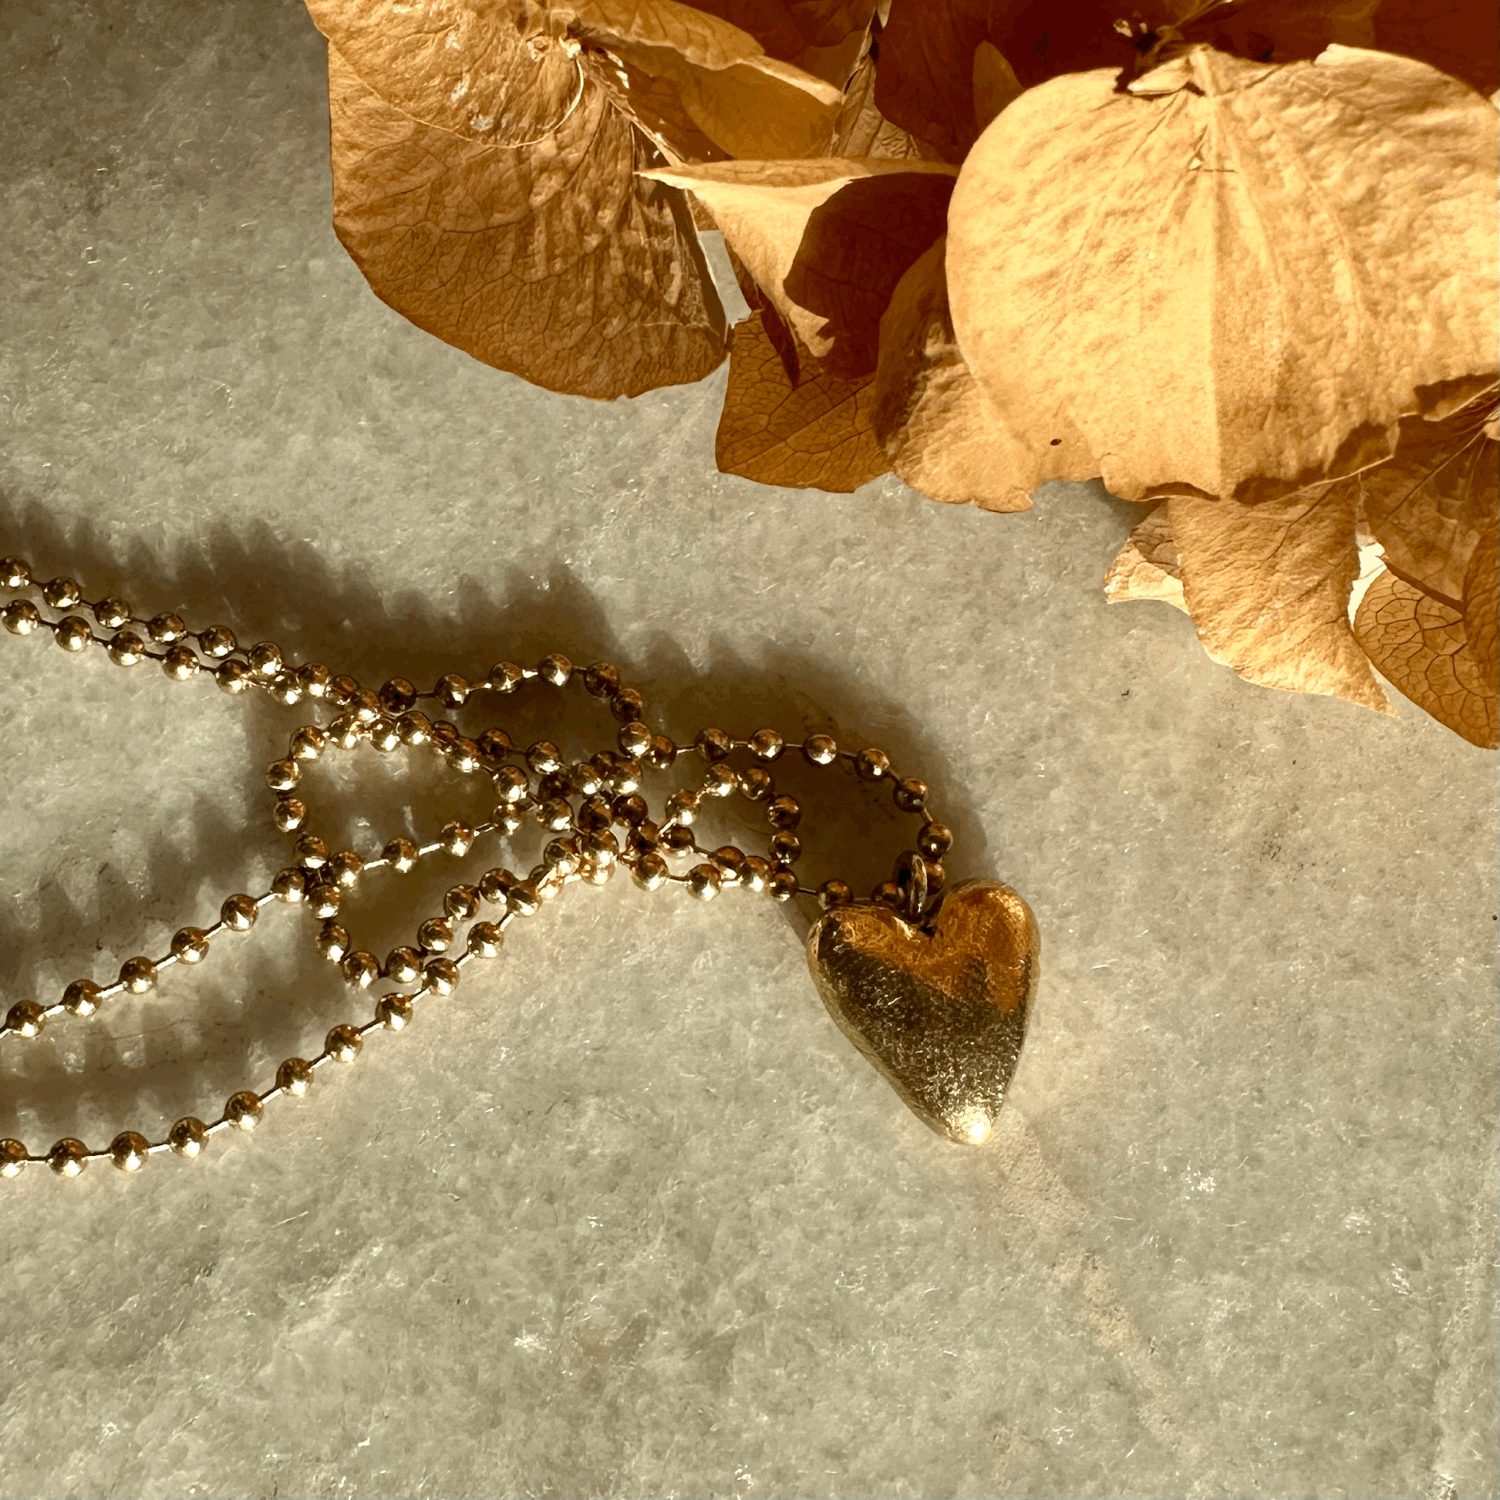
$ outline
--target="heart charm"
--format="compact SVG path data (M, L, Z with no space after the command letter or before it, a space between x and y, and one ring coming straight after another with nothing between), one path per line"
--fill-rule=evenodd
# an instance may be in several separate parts
M1030 908L1016 892L1001 883L975 881L952 888L922 926L913 925L889 907L864 903L831 909L818 919L808 937L809 962L820 993L834 1020L924 1122L956 1142L979 1145L989 1137L1018 1058L1039 972L1039 935Z

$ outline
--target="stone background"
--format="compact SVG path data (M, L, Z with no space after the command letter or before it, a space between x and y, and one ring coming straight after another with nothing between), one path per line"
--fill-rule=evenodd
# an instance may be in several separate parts
M410 327L376 300L331 234L323 44L294 0L8 0L1 6L0 547L104 589L367 675L424 678L551 650L618 661L674 733L775 724L880 745L928 779L960 838L955 875L999 874L1030 898L1045 933L1043 989L995 1149L967 1153L922 1130L826 1018L785 912L732 893L709 908L622 882L576 893L513 933L504 959L406 1032L199 1163L0 1183L0 1491L3 1495L1484 1496L1496 1494L1496 764L1403 703L1398 719L1250 687L1204 658L1185 619L1161 604L1105 605L1098 582L1130 515L1091 486L1050 488L1024 517L932 506L891 480L849 497L770 490L715 473L711 445L724 378L606 406L553 396L486 368ZM283 863L260 774L298 714L0 637L0 979L10 1000L113 969ZM201 1112L310 1047L351 1004L278 909L201 971L0 1057L0 1134L91 1140ZM876 879L905 831L880 805L826 796L808 821L809 871ZM452 795L361 764L328 819L358 843L438 819Z

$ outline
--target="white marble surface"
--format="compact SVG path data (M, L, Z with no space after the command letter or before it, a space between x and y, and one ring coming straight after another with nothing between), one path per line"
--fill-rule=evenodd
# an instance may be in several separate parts
M1184 619L1162 605L1105 606L1098 583L1128 514L1090 487L1050 490L1021 518L937 508L888 481L850 498L767 490L713 472L712 435L723 379L607 407L557 398L487 369L408 326L373 298L330 232L322 44L296 3L16 2L1 6L0 552L371 676L481 670L499 656L615 659L677 734L771 723L879 744L931 781L961 840L954 873L1002 875L1030 898L1045 932L1044 986L995 1149L965 1153L925 1131L833 1028L808 980L795 929L770 904L584 889L518 930L492 972L200 1164L156 1160L136 1179L97 1166L72 1183L35 1171L0 1187L0 1492L5 1495L1482 1496L1496 1493L1495 764L1405 705L1398 719L1249 687L1203 658ZM259 775L297 715L1 636L6 729L0 744L0 976L8 1002L115 968L283 862ZM220 961L0 1057L0 1131L39 1145L202 1113L318 1039L352 1002L301 943L305 920L277 910ZM895 819L833 801L807 862L869 882L901 844ZM392 819L437 817L442 797L370 771L359 792Z

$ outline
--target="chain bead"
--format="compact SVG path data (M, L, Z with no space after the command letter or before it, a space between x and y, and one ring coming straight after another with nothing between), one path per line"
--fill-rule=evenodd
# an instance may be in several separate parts
M250 669L238 660L230 659L221 662L214 670L215 679L221 690L231 695L239 694L248 690L251 680Z
M686 878L687 887L690 893L699 900L706 901L714 899L719 893L723 884L723 877L719 868L713 864L699 864L690 870Z
M773 900L780 902L789 901L797 895L799 888L797 878L789 869L777 868L772 873L767 882L767 892Z
M459 984L461 977L461 971L457 963L445 958L439 958L426 963L423 973L423 991L443 997L450 995Z
M902 890L894 881L887 880L879 883L872 890L871 898L873 902L899 910L905 906L905 896Z
M295 730L289 738L289 753L291 758L297 761L305 761L317 759L326 749L328 744L328 735L319 725L304 725Z
M18 636L29 635L36 631L42 623L42 617L34 604L27 600L16 600L6 604L0 614L0 618L9 632Z
M451 821L443 826L439 835L439 841L444 852L454 856L461 856L467 853L472 846L475 836L473 828L461 821Z
M313 1079L313 1070L310 1064L300 1057L291 1057L282 1062L278 1067L275 1077L275 1087L284 1093L297 1097L303 1097L310 1089Z
M196 1158L206 1150L210 1139L207 1126L195 1116L185 1116L175 1122L168 1133L168 1144L173 1152L183 1157Z
M0 559L0 587L11 590L25 588L33 582L31 567L27 561L19 557L8 556Z
M170 948L173 955L179 962L190 965L200 962L209 953L210 941L206 932L200 928L189 926L178 930L171 939Z
M268 767L265 776L266 783L269 789L276 792L290 791L300 782L301 770L297 761L292 758L285 758L274 762Z
M868 747L857 752L854 758L855 771L861 780L874 781L889 777L893 773L889 756L883 751L873 747Z
M146 642L139 634L131 630L120 630L111 638L107 649L112 660L118 665L126 667L136 665L144 659L146 648Z
M750 767L739 773L739 788L743 796L753 803L768 801L774 794L774 781L770 773L760 765Z
M369 742L377 751L388 752L395 750L401 743L399 730L394 720L386 717L377 718L371 725L369 733Z
M779 830L790 831L799 825L802 815L802 810L796 799L786 795L781 795L774 798L767 806L767 817L772 827Z
M772 874L772 867L769 861L759 856L746 856L740 872L740 884L746 889L754 893L761 893L765 891Z
M669 879L670 871L665 859L654 853L647 853L642 855L635 861L632 872L635 883L643 889L649 891L657 890Z
M450 673L441 677L435 685L434 694L446 709L455 710L463 706L472 690L467 679L460 675Z
M131 994L143 994L155 988L158 976L157 965L147 957L139 956L129 959L120 966L119 981Z
M524 679L524 671L517 665L510 662L500 662L491 667L486 678L487 686L493 691L503 694L510 694Z
M329 668L320 663L308 663L296 668L297 679L307 696L321 699L326 697L332 682L333 675Z
M300 798L285 796L278 799L273 812L273 821L280 832L289 834L295 832L303 826L307 817L307 806Z
M204 654L216 659L224 658L236 649L236 640L232 632L222 627L209 627L198 634L197 639Z
M401 742L408 747L417 748L429 742L432 736L433 724L430 718L419 710L412 710L402 715L397 721L397 729Z
M273 642L261 642L251 647L247 653L249 664L253 672L260 677L269 679L278 676L287 666L280 647Z
M377 1001L375 1009L375 1019L386 1029L392 1031L400 1031L408 1025L412 1017L413 1009L411 998L405 995L392 993L383 996Z
M148 623L146 631L156 644L172 646L182 641L188 634L185 622L173 612L165 612L154 616Z
M22 1142L13 1138L0 1139L0 1178L13 1178L21 1172L29 1159L29 1152Z
M772 838L770 850L773 859L778 865L788 866L794 863L800 858L802 851L801 843L797 836L789 831L783 830L777 832Z
M473 885L461 884L450 888L444 895L443 907L446 918L454 920L466 920L475 916L480 907L480 896L478 891Z
M42 585L42 594L47 604L54 609L70 609L75 607L82 601L82 592L78 583L69 577L56 577Z
M15 1003L8 1009L3 1029L29 1039L37 1036L45 1026L46 1018L43 1007L34 1001L23 1000Z
M586 692L593 697L602 698L610 697L618 690L620 682L620 674L617 668L609 664L600 662L591 665L584 670L582 679Z
M750 752L759 760L769 762L778 759L786 748L784 738L778 731L765 727L755 732L748 741Z
M320 879L308 884L306 896L308 908L313 916L321 920L331 919L337 915L342 906L342 892L336 884L328 880Z
M342 850L330 856L324 872L325 878L333 880L339 886L347 889L354 885L364 867L364 860L359 854L351 850Z
M953 831L946 825L933 821L925 824L918 835L917 844L920 853L929 860L940 861L951 849L953 842Z
M818 889L817 897L820 907L827 910L850 904L853 899L853 892L846 882L836 879L826 880Z
M334 1027L329 1031L325 1040L325 1051L333 1060L343 1063L352 1063L358 1056L362 1048L362 1037L356 1028L346 1023Z
M69 1013L82 1018L93 1015L99 1009L101 986L85 978L71 982L63 992L62 1003Z
M542 658L537 667L537 675L555 687L566 686L573 673L573 665L566 656L554 653Z
M423 922L418 930L418 944L427 953L443 953L452 945L454 934L452 923L445 918L435 918Z
M202 667L198 658L188 647L174 644L166 653L161 662L162 671L168 678L178 681L185 681L194 678Z
M402 678L393 678L384 683L378 691L377 696L383 709L392 716L399 716L410 710L415 704L417 695L415 687L409 680Z
M421 955L414 949L408 946L397 946L388 954L381 968L382 975L399 983L405 984L415 981L421 972Z
M295 841L294 848L295 855L299 864L310 869L319 869L328 863L328 850L324 839L309 833L304 833Z
M109 1154L112 1164L118 1169L127 1173L137 1172L145 1165L150 1143L141 1135L133 1131L124 1131L116 1136L109 1147Z
M221 907L220 918L224 925L234 931L247 931L254 926L258 915L258 907L255 899L242 893L233 895L226 899Z
M381 965L374 955L366 951L358 950L346 953L339 962L340 972L345 981L360 988L367 988L380 976Z
M474 957L493 958L500 952L503 945L503 931L497 923L486 921L473 923L466 936L466 951Z
M338 963L350 949L351 942L349 934L345 928L333 921L325 921L322 926L315 941L320 953L329 962Z
M704 796L719 798L726 797L736 790L739 784L739 774L727 764L713 764L706 769L699 792Z
M48 1153L47 1161L52 1170L60 1176L75 1177L81 1174L87 1165L88 1148L82 1141L71 1137L66 1137L56 1142Z
M693 748L704 761L712 763L722 760L730 754L732 746L731 738L722 730L717 728L704 728L695 738Z
M263 1105L255 1093L247 1091L237 1091L227 1100L224 1111L224 1120L233 1127L247 1133L254 1130L260 1124L263 1114Z
M893 797L895 804L900 811L914 813L922 811L925 806L929 790L926 783L918 778L903 778L896 783L893 790Z
M816 734L806 738L802 747L805 758L809 763L820 766L832 763L837 757L837 745L832 737L822 734Z
M58 646L65 651L71 653L81 652L89 645L93 638L91 629L87 622L79 616L73 615L62 618L54 628L54 638Z
M416 845L404 837L398 837L390 841L384 846L381 857L399 873L407 873L416 865L419 855Z
M133 613L130 606L126 601L109 595L90 606L95 619L101 628L116 631L123 627L130 619Z
M278 872L271 882L271 892L282 902L293 905L301 903L306 896L308 885L306 874L300 867L293 866L285 868Z
M529 881L517 880L506 893L506 902L508 911L519 917L533 916L540 908L540 898L535 886Z

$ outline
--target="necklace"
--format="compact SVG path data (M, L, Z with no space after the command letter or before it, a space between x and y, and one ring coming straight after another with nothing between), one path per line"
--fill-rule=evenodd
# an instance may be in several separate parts
M439 1004L503 948L508 929L575 885L603 886L622 868L647 892L678 885L703 902L735 888L783 902L814 896L822 910L806 941L813 979L833 1019L922 1121L955 1142L987 1141L1016 1064L1038 976L1039 940L1031 912L1019 895L999 882L971 881L945 889L944 863L954 835L930 810L926 783L898 774L880 749L843 750L825 733L791 742L770 728L740 738L706 727L691 742L698 784L670 792L655 816L643 788L687 755L646 721L644 701L608 663L579 668L555 653L528 667L501 661L478 681L450 672L426 692L397 677L373 690L318 663L293 663L270 641L244 648L223 625L193 630L173 612L140 619L119 597L87 601L73 578L37 579L27 561L0 558L0 621L13 636L48 636L66 653L102 650L123 669L153 662L173 682L211 679L229 697L261 692L279 704L309 710L265 775L275 827L291 842L292 858L262 894L231 893L208 924L180 927L164 955L129 957L110 982L75 978L53 1004L25 998L10 1005L0 1029L0 1045L34 1039L57 1017L89 1018L118 997L152 993L169 969L200 965L224 942L252 931L268 905L300 906L311 916L316 949L352 989L377 991L370 1019L334 1025L316 1055L283 1060L268 1089L235 1091L212 1121L185 1115L156 1139L127 1128L99 1151L70 1136L37 1154L16 1138L0 1139L0 1177L14 1177L43 1164L65 1178L99 1160L131 1173L159 1154L199 1157L221 1133L254 1131L273 1100L302 1097L325 1070L355 1062L370 1034L402 1031L419 1005ZM342 752L402 750L429 755L436 770L488 780L496 805L481 822L449 821L427 842L396 836L376 851L334 850L310 827L304 768ZM776 785L776 762L792 754L891 793L898 809L919 819L915 841L866 901L836 878L810 889L799 881L801 805ZM500 864L447 889L440 910L418 923L414 940L380 957L357 945L347 925L355 888L379 871L403 876L430 859L464 860L525 831L540 839L539 857L523 876ZM572 762L548 739L518 747L500 726L467 737L449 717L431 718L423 704L449 712L532 688L582 688L613 721L612 746ZM708 803L737 795L762 809L770 834L764 854L701 846L693 829Z

